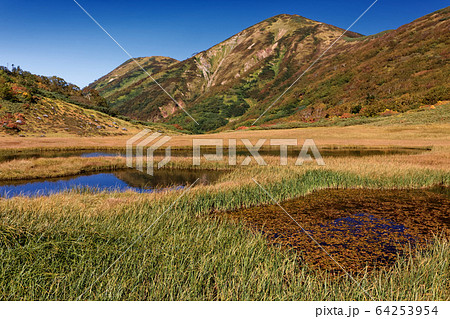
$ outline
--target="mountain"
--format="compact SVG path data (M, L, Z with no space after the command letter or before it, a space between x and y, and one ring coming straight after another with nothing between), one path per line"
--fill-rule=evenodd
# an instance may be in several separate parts
M105 98L115 112L146 121L171 123L180 128L195 132L203 132L219 129L233 129L243 126L248 126L288 88L345 30L296 15L281 14L248 28L211 48L183 61L160 57L139 58L138 61L201 125L197 125L132 61L127 61L112 72L89 85L88 89L96 89ZM269 125L281 122L312 122L326 118L362 116L374 116L391 112L403 112L423 105L449 99L449 48L450 6L425 16L397 29L370 36L348 32L259 120L258 125Z
M142 125L128 121L124 118L118 118L114 117L105 100L95 90L89 89L82 90L76 86L58 77L48 77L35 75L23 70L19 67L14 67L10 70L5 67L0 67L0 135L40 136L46 135L112 136L119 135L132 134L142 129Z
M95 87L90 86L96 90L101 90L104 97L109 97L113 96L115 92L129 85L141 81L149 76L142 70L139 65L149 73L152 74L157 73L173 64L174 64L180 61L166 57L153 56L151 57L143 57L128 60L118 67L106 75L97 80Z

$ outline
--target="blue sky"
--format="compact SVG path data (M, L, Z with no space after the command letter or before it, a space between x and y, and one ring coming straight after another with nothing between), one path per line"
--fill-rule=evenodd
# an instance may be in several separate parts
M271 1L266 0L252 1L153 1L115 0L107 1L77 0L129 53L135 57L156 55L167 56L181 60L188 58L195 52L202 51L252 25L280 13L296 14L343 28L347 28L374 0L345 1L327 0L304 1L300 0ZM44 1L28 0L0 0L0 40L0 65L14 64L37 74L61 76L66 80L82 87L107 73L128 59L127 55L71 0L48 0ZM372 34L388 29L394 29L424 15L447 6L448 0L408 1L381 0L350 30L366 34Z

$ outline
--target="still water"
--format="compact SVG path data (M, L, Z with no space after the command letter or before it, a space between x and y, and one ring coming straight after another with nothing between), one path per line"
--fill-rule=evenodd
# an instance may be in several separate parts
M121 192L129 190L142 193L150 192L163 189L179 189L194 182L199 178L197 184L209 184L215 182L223 172L203 170L186 170L176 169L155 171L153 176L131 169L127 169L104 173L95 173L62 178L53 178L37 180L32 180L12 182L0 182L0 197L6 198L10 198L21 195L30 197L37 196L44 196L64 191L77 189L78 190L89 189L97 191L119 191Z

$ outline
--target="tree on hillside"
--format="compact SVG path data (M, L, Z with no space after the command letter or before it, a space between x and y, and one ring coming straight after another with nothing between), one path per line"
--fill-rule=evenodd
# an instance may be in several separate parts
M14 99L14 95L12 91L9 86L5 83L1 83L0 81L0 99L8 100L12 100Z

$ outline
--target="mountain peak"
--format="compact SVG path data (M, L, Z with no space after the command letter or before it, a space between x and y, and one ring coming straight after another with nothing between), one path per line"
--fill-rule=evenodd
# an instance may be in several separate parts
M303 18L302 16L295 14L291 14L281 13L283 14L279 14L271 17L265 20L274 19L280 19L278 18L284 19L288 19L298 17Z
M294 121L313 121L326 117L340 116L344 114L360 114L370 116L395 107L400 111L416 107L429 95L425 100L446 99L447 86L435 84L447 82L441 77L447 75L449 63L441 63L448 56L444 45L449 38L448 30L450 22L447 9L437 13L426 16L390 32L365 37L349 31L309 70L309 65L343 34L344 30L335 26L311 20L298 15L280 14L267 19L244 30L208 49L180 62L169 58L142 58L152 75L201 125L194 125L168 96L156 84L137 68L129 63L112 71L107 78L95 82L91 87L99 90L117 112L142 120L175 123L194 132L213 130L223 126L231 128L249 124L307 69L308 71L295 86L287 92L261 121L273 122L279 119Z

